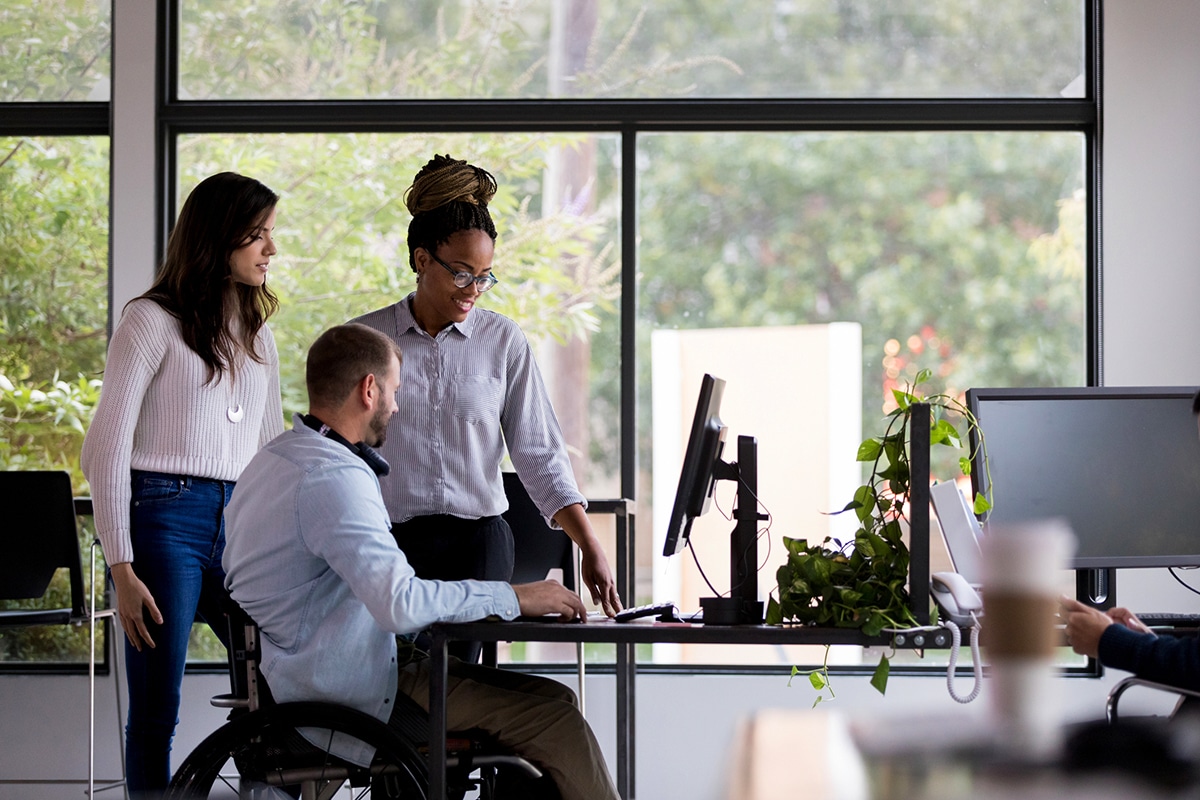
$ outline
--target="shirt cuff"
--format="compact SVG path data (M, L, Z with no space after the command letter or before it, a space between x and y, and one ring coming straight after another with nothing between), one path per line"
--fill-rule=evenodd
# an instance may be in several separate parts
M509 584L504 584L497 598L498 604L497 614L503 619L507 621L511 621L520 615L520 608L518 599L514 588Z

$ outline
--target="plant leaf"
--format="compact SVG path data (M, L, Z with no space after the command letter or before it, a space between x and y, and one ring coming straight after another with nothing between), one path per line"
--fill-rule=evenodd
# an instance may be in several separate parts
M870 681L871 686L875 688L881 695L886 693L887 684L890 673L890 662L887 656L883 655L874 672Z
M882 450L882 441L877 438L870 438L860 443L856 456L856 460L860 462L865 462L874 461L879 455Z
M930 444L940 444L950 446L957 448L961 447L961 440L958 432L955 426L946 419L942 419L932 426L930 436Z

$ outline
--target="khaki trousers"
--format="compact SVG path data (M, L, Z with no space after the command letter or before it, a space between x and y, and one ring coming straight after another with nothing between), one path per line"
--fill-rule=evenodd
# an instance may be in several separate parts
M447 722L449 730L481 729L495 737L499 743L528 760L551 775L564 800L618 800L618 794L593 733L578 708L575 692L558 682L538 676L469 664L451 658L448 665ZM399 671L399 688L428 712L430 660L426 659L402 666Z

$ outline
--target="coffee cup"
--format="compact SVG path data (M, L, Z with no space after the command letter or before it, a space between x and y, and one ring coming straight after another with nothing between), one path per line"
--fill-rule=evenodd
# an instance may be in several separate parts
M1060 751L1062 732L1061 688L1057 686L1058 672L1054 662L1056 649L1060 644L1057 613L1064 573L1074 552L1076 538L1065 520L1053 518L989 527L982 543L984 617L980 636L990 671L991 704L1000 748L1011 756L1037 761L1054 759Z

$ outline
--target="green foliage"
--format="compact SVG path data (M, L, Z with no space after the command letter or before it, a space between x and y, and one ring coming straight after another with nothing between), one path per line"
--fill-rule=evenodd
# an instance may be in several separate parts
M78 461L83 437L98 402L106 341L108 261L108 143L105 137L0 137L0 469L66 469L77 494L88 493ZM0 637L0 662L78 663L86 661L89 643L87 627L44 626L5 631ZM59 571L43 601L4 601L4 607L21 608L70 605L70 589L66 571ZM26 79L40 81L47 90L65 91L73 76L46 70L32 42ZM50 2L38 31L63 26L61 33L74 24L69 15L95 3ZM80 551L88 555L94 536L87 518L80 530ZM10 72L6 90L28 95L30 91L18 90ZM0 14L0 27L13 9L8 5ZM61 20L48 19L59 10L65 15ZM13 44L1 36L0 50ZM97 575L105 574L98 554ZM35 92L33 98L60 99Z
M111 0L6 0L0 6L0 102L107 100L110 93L109 78L111 71Z
M1084 380L1086 306L1083 135L1063 132L722 132L638 134L638 286L618 285L621 146L615 133L185 135L178 140L181 197L202 177L224 168L244 171L280 190L280 255L271 279L284 304L272 325L280 344L286 411L304 408L302 368L306 347L322 328L394 301L413 287L405 256L402 193L417 168L435 151L471 158L499 176L497 275L503 281L482 303L513 317L538 341L588 340L591 441L587 451L597 471L618 473L619 324L636 330L640 414L649 415L649 334L657 327L732 327L858 321L863 325L864 419L925 368L939 391L951 396L972 385L1061 385ZM555 18L573 4L526 0L403 0L190 0L179 5L182 99L614 97L1053 96L1079 72L1082 16L1078 0L996 4L973 0L873 4L850 0L740 5L683 1L578 4L596 13ZM71 401L101 375L104 350L109 163L106 138L0 138L0 371L14 386L4 398L4 422L3 464L66 464L82 488ZM108 96L109 0L9 0L0 9L0 100L75 100ZM899 464L882 488L855 497L863 509L892 502ZM621 320L614 298L635 291L638 320ZM642 464L649 464L652 427L646 416L637 422ZM56 410L35 411L34 392L63 395ZM899 452L881 438L864 464ZM847 555L857 542L816 545Z
M1083 54L1080 0L992 3L981 0L906 0L884 4L847 0L704 2L669 0L615 3L592 0L472 0L450 4L436 0L191 0L181 5L181 92L187 98L539 98L568 96L592 98L902 97L1055 97L1077 76Z
M15 382L27 382L34 388L62 376L98 375L103 366L106 341L108 257L108 142L105 138L0 137L0 372Z
M854 512L860 525L853 541L844 543L827 536L821 544L809 544L808 540L783 537L789 560L776 571L776 593L768 600L767 624L800 623L810 625L860 629L866 636L877 636L891 630L915 625L908 584L910 555L902 527L911 488L910 445L911 408L919 402L930 407L930 444L960 449L963 442L957 428L945 415L960 415L974 433L980 449L984 447L982 434L969 410L958 399L940 394L921 396L915 390L931 376L923 370L911 387L894 391L895 408L886 416L885 434L864 440L858 448L857 460L870 464L868 479L839 513ZM870 681L880 693L885 692L890 664L884 657ZM986 497L976 496L976 508L991 506ZM970 454L959 461L965 475L969 471Z
M233 169L261 180L281 194L275 236L280 252L273 260L270 281L282 304L270 323L279 347L285 412L305 410L304 363L308 345L326 328L401 299L415 287L405 238L410 218L402 194L420 168L435 153L446 153L481 164L498 177L499 190L490 207L499 230L493 272L501 281L479 303L515 319L532 340L561 342L592 337L600 326L600 315L613 313L620 290L620 265L614 246L616 220L612 209L551 205L545 195L542 176L589 154L595 140L568 134L445 135L345 134L190 136L180 138L180 201L201 178L221 169Z
M14 383L0 373L0 469L63 469L74 475L78 486L80 473L78 459L84 435L99 399L100 380L81 378L71 382L56 379L41 388Z
M791 681L798 675L806 676L810 685L817 693L812 706L814 709L825 700L824 692L828 690L830 700L835 699L836 695L833 690L828 671L828 660L830 652L830 645L826 644L824 658L821 667L811 670L801 670L797 667L793 666L789 677L788 686L791 687Z

